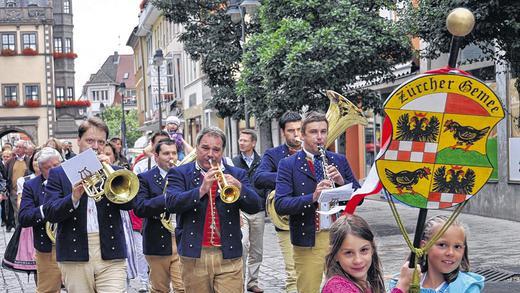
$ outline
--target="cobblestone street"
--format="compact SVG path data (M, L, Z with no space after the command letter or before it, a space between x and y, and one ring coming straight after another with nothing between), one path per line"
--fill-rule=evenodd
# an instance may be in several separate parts
M470 228L469 241L469 249L472 268L490 267L503 269L515 272L520 272L520 250L513 245L520 243L520 225L516 222L463 214L459 218ZM376 231L379 252L384 266L385 277L388 277L397 272L408 253L401 235L398 230L387 203L375 200L367 200L362 206L358 208L357 213L367 219ZM260 279L260 285L267 292L283 292L284 278L285 274L282 257L278 246L277 239L273 225L268 223L266 227L264 239L264 259L261 270ZM33 276L28 278L26 274L12 272L1 268L2 280L0 284L0 292L35 292L35 286ZM503 283L486 283L486 292L520 292L520 281ZM399 211L408 231L413 233L418 210L399 205ZM2 256L11 234L6 232L3 226L0 232L0 248ZM133 293L137 291L138 282L133 280L129 292ZM429 211L428 216L439 214L449 214L449 211Z

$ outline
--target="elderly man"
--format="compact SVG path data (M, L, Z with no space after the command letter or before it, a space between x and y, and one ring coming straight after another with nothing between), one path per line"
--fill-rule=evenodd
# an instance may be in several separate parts
M242 253L240 222L240 210L244 211L250 214L255 214L260 210L261 200L251 185L244 170L227 165L222 159L226 143L226 136L220 129L213 127L206 127L198 134L196 148L196 161L169 170L167 177L166 206L168 212L177 213L177 225L175 233L182 265L182 278L186 292L223 292L236 293L243 292ZM220 193L224 179L229 186L234 186L238 191L236 201L222 201Z
M45 195L44 189L49 173L50 169L60 165L62 158L58 151L50 147L46 147L36 154L38 166L42 174L24 183L20 207L19 216L20 223L24 227L32 227L34 236L33 241L34 248L36 249L37 285L37 292L59 292L61 287L61 274L56 261L56 249L46 233L46 218L43 210L43 206Z
M26 153L27 142L23 140L19 140L16 144L14 150L14 157L8 162L6 167L7 171L7 189L9 193L9 205L7 229L8 232L18 224L18 216L17 193L17 180L21 177L28 175L30 173L29 169L29 165L30 157L27 156Z

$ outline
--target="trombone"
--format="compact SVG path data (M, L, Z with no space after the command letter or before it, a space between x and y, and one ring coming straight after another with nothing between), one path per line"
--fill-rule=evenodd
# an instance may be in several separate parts
M228 185L228 184L218 162L213 163L213 160L209 160L211 166L217 168L217 173L214 175L217 180L220 191L220 197L223 202L226 203L230 204L235 202L239 199L240 195L240 189L236 186L232 185Z
M89 171L85 170L81 174L85 191L90 198L92 198L97 202L101 200L104 195L111 203L122 204L130 202L137 194L139 187L139 181L136 175L132 172L126 169L114 170L110 165L104 162L101 162L103 168L93 174Z

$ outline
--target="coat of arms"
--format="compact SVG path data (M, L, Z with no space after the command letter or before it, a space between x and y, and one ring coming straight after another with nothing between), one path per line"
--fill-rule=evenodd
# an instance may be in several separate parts
M398 200L411 206L430 209L439 209L446 208L462 203L478 192L488 180L493 170L493 166L487 156L488 138L492 129L504 116L504 111L499 100L492 90L474 77L458 74L425 74L413 79L397 88L385 102L385 111L392 124L392 138L376 162L377 171L382 184L391 195Z

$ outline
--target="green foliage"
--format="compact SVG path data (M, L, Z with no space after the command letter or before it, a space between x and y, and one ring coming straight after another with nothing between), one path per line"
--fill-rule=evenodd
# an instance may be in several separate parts
M243 118L242 101L235 93L235 85L242 53L240 42L241 28L240 24L233 24L230 18L226 13L228 0L156 0L152 3L160 9L169 20L184 25L186 31L181 34L179 40L183 42L185 51L195 60L200 60L202 69L207 78L207 85L211 87L213 92L213 97L208 106L218 110L219 116L226 117Z
M259 22L262 32L251 37L248 41L243 61L244 67L238 86L238 93L249 101L256 117L261 120L269 120L279 116L286 110L299 110L306 105L311 109L327 110L328 102L324 91L330 89L342 93L355 102L360 102L364 108L378 108L382 105L380 96L367 90L356 90L348 86L360 80L369 81L382 81L392 79L392 66L398 63L408 61L411 55L409 38L392 21L378 15L381 7L392 9L395 1L355 1L347 0L331 1L265 0L262 5Z
M380 81L391 79L392 65L409 60L411 53L408 37L392 21L378 15L381 8L394 9L394 0L264 0L259 14L253 16L246 28L247 38L243 59L240 40L241 24L233 24L226 13L228 0L154 0L153 2L171 21L183 24L186 28L179 40L184 42L185 50L195 59L201 61L202 69L206 74L208 85L212 88L213 97L208 105L218 110L221 117L243 118L243 102L248 102L248 107L259 122L265 122L277 117L287 110L300 110L305 104L311 109L327 110L328 102L324 94L327 89L335 90L362 104L364 108L377 108L381 106L381 97L370 91L353 89L348 86L360 80Z
M108 107L103 111L102 118L109 127L109 131L110 137L121 137L121 131L122 111L121 107L117 106ZM142 132L138 130L139 124L137 110L133 109L126 112L125 118L126 124L126 133L127 143L128 147L132 147L137 139L142 135Z
M511 62L515 67L520 61L520 23L519 19L520 11L520 2L515 0L421 0L416 8L410 4L403 10L403 19L402 23L413 35L421 38L430 44L423 52L424 56L432 58L438 57L440 53L448 53L452 35L446 30L446 17L452 9L459 7L466 7L474 13L476 22L474 29L463 41L463 48L469 44L474 44L478 46L492 58ZM494 48L495 44L504 52L497 54Z

